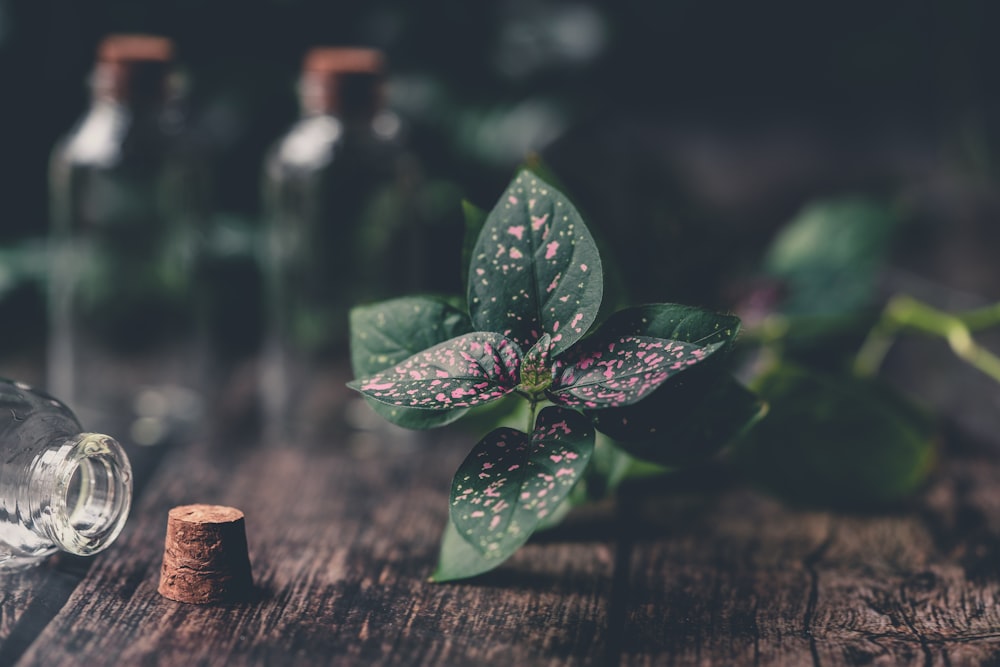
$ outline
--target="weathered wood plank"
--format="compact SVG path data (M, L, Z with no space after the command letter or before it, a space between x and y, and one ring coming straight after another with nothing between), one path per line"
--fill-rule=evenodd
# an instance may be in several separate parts
M383 440L374 454L369 446L323 449L257 449L223 455L219 450L188 448L169 455L118 543L101 556L60 613L24 655L23 665L442 664L592 664L602 662L614 560L611 540L553 541L530 545L499 570L471 584L441 585L428 583L447 510L447 491L451 474L468 449L468 435L444 437L437 433L416 439ZM249 603L204 607L183 605L161 598L156 592L167 512L171 506L193 502L223 503L244 509L258 598Z
M658 510L665 531L658 538L634 541L621 664L834 665L994 665L1000 657L1000 490L995 484L1000 468L994 460L973 459L951 461L914 506L885 515L849 515L791 509L743 488L733 488L716 501L680 496L668 498Z

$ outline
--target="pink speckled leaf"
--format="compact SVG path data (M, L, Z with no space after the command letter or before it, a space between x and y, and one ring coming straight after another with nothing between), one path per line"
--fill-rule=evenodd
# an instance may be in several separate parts
M384 371L364 379L352 381L348 386L375 400L386 404L433 410L449 410L479 405L501 397L512 391L518 384L520 351L514 343L500 334L489 332L475 332L456 337L423 351Z
M567 349L584 335L596 318L603 291L603 275L597 247L578 212L564 195L525 169L516 176L489 215L473 250L468 281L468 298L470 313L475 329L504 333L526 351L544 334L551 334L554 355Z
M451 521L465 540L487 559L499 564L524 543L543 519L558 508L581 476L593 452L594 430L588 419L576 411L550 406L540 412L531 436L509 427L496 429L479 442L457 471L451 489Z
M621 336L608 341L603 339L591 340L569 351L556 365L553 382L547 394L553 402L563 405L588 409L616 407L632 404L647 396L669 378L700 362L709 356L713 349L679 341L640 336Z

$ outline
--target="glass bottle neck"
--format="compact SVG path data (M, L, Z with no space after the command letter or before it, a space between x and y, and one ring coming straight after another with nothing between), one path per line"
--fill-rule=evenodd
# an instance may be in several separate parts
M334 116L349 125L366 125L371 123L383 105L382 82L377 76L365 74L341 74L306 71L299 81L299 94L300 108L303 116L328 115Z
M45 449L36 456L29 470L26 504L38 530L63 550L78 555L89 555L102 550L112 543L121 531L127 518L131 504L132 482L131 467L119 443L109 436L92 433L82 433Z
M161 109L169 96L166 63L137 61L135 62L101 62L96 65L91 78L91 96L95 103L110 103L138 111Z

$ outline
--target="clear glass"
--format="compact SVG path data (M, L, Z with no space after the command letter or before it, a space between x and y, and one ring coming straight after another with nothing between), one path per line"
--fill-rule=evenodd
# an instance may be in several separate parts
M200 180L193 161L181 149L176 110L153 96L135 100L101 93L101 68L97 68L93 104L78 125L53 151L50 174L52 267L49 273L49 320L48 389L72 405L83 420L99 430L127 433L130 440L139 444L159 443L195 422L201 411L199 388L202 353L195 284L193 278L202 212Z
M129 513L132 490L131 466L120 444L111 436L83 432L73 413L61 402L22 383L0 380L0 571L14 571L38 565L46 556L60 550L78 555L91 555L108 547L121 532Z
M305 113L268 153L264 173L265 244L262 251L267 303L267 322L261 384L268 438L310 437L322 431L324 420L332 420L331 363L346 359L349 309L355 304L393 296L420 288L423 261L421 225L414 204L419 171L403 143L399 118L387 110L365 118L344 119L331 113Z

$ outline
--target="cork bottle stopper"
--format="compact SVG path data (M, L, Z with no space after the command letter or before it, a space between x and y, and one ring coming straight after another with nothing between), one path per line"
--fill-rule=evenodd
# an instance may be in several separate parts
M177 507L169 510L164 553L158 590L161 595L175 601L198 604L237 601L248 597L253 587L246 537L243 511L231 507L197 504Z
M104 62L142 61L169 62L173 56L173 42L168 38L150 35L130 34L114 34L104 38L98 47L98 60Z
M360 118L371 117L384 104L382 87L386 66L386 59L383 52L376 49L356 47L316 47L307 52L302 63L302 105L308 111L314 113L331 113L350 118Z
M125 34L114 34L104 38L97 48L97 61L92 81L94 93L98 98L142 104L158 103L166 97L168 69L173 56L174 45L170 39L151 35Z

